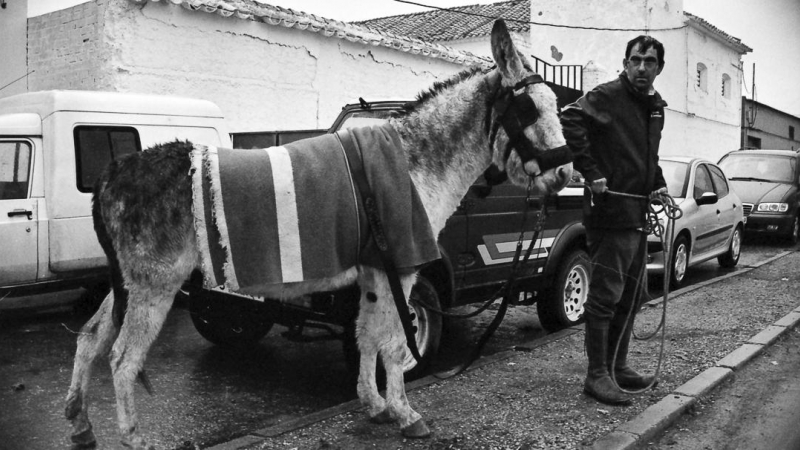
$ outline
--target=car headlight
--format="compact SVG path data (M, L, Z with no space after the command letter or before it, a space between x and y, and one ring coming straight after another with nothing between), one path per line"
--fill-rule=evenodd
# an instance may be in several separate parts
M757 211L762 212L787 212L789 207L788 203L760 203L757 208Z

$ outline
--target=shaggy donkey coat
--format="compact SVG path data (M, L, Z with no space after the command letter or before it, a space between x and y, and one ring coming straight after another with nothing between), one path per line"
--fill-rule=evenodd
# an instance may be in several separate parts
M113 288L95 315L84 326L78 340L72 379L66 402L66 416L72 425L72 440L80 449L97 446L88 415L88 391L92 364L100 355L109 355L116 397L118 425L123 445L136 450L152 449L141 432L134 404L134 384L142 369L148 350L156 338L182 284L200 264L193 221L189 145L172 142L114 161L98 182L94 197L94 219L98 238L109 259ZM538 121L524 129L524 137L540 152L564 146L554 93L543 83L513 87L532 74L530 67L514 46L503 21L497 21L491 39L495 70L468 70L420 95L418 105L406 115L388 120L399 136L412 179L436 237L474 180L492 163L507 172L511 181L524 186L531 182L542 192L554 192L564 187L571 177L572 163L541 172L535 159L523 164L515 150L506 155L509 138L502 128L494 134L497 117L492 107L499 99L514 95L531 97L539 113ZM431 433L421 416L409 406L404 388L402 365L406 342L385 272L359 263L328 279L282 284L259 293L269 298L290 298L358 283L362 293L356 327L360 364L357 393L371 420L378 422L397 422L406 437L426 437ZM386 399L379 395L375 375L378 355L386 370ZM417 277L413 273L400 278L407 299Z

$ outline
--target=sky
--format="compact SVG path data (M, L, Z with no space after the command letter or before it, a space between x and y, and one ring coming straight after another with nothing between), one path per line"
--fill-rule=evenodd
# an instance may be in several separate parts
M800 0L683 0L685 11L700 17L724 32L739 39L754 51L742 57L744 69L744 94L749 98L753 98L753 64L755 64L755 100L787 113L800 117L800 33ZM342 21L355 21L432 10L427 7L409 4L396 0L259 0L266 3ZM39 15L53 10L66 8L88 0L29 0L29 16ZM416 3L443 8L455 6L492 3L496 0L407 0Z

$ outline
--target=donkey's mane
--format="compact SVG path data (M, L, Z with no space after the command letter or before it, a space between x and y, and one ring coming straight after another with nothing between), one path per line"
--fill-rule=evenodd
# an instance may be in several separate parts
M480 66L473 66L458 73L446 80L442 81L436 81L431 88L418 94L415 102L410 103L404 106L406 114L413 112L423 104L428 101L434 98L444 91L478 74L483 74L488 73L491 68L487 68Z

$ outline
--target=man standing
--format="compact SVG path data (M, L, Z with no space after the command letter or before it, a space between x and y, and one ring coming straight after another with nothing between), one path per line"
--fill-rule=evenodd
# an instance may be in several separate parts
M667 194L666 184L658 163L658 152L664 121L664 102L653 87L653 82L664 68L664 46L651 36L639 36L628 43L623 64L624 70L616 80L599 85L562 111L562 122L565 138L574 155L574 167L583 174L588 186L584 196L584 223L593 271L585 311L586 325L585 342L588 359L588 369L584 389L587 394L606 404L630 404L630 397L618 389L610 376L611 369L618 386L624 389L642 389L653 383L653 377L640 375L627 366L627 356L633 321L626 326L628 314L634 302L634 315L646 290L645 275L646 234L642 230L645 224L649 196ZM619 349L613 368L611 359L618 344Z

